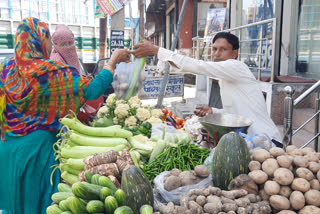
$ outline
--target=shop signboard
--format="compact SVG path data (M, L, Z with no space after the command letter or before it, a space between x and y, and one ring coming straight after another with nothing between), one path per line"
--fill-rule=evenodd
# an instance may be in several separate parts
M110 48L110 54L111 56L113 52L117 49L123 49L124 47L124 31L118 30L111 30Z
M140 99L155 99L159 97L160 90L161 84L163 78L161 77L149 77L144 81L142 82L142 86L140 90L138 95ZM174 97L183 96L184 90L184 76L182 75L170 75L168 79L165 96L163 97Z

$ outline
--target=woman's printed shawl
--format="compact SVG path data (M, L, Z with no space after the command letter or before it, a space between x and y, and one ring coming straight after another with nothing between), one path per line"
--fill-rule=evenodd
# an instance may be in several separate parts
M38 129L57 131L60 127L59 118L64 117L71 110L75 112L85 101L83 95L83 89L88 86L89 82L84 78L80 76L76 69L65 64L56 62L49 60L49 50L46 50L46 41L50 34L46 24L35 18L28 17L20 22L15 38L15 57L4 61L0 65L0 120L2 123L1 132L11 136L22 136Z

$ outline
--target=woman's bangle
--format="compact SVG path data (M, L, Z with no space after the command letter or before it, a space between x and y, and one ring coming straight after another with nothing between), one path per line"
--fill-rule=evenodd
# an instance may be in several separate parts
M111 68L113 67L108 64L106 64L102 67L105 69L109 70L112 74L113 76L114 72L114 68Z

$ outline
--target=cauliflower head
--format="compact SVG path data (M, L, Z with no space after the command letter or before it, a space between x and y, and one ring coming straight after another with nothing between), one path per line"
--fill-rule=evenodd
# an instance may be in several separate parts
M116 117L113 118L113 122L115 125L119 124L119 119Z
M139 96L134 96L132 97L128 100L129 105L130 104L136 104L141 105L141 100L137 97Z
M137 118L141 121L145 121L149 119L150 117L150 111L148 109L142 108L138 108L136 114Z
M128 104L118 104L114 111L115 115L120 119L122 119L126 117L126 115L127 117L129 113L129 109L130 109Z
M120 104L127 104L125 100L119 100L117 101L116 102L116 106L118 106Z
M103 106L98 110L97 114L98 118L100 118L108 114L109 110L110 109L106 106Z
M152 109L151 115L153 116L151 117L160 118L161 118L163 114L162 110L160 109Z
M131 116L125 119L125 126L126 124L129 128L134 127L137 125L137 118L135 116Z
M153 116L151 117L146 121L152 124L157 124L162 123L162 120L159 118Z
M107 99L106 102L107 105L110 106L114 104L117 100L116 95L115 93L111 94L110 94Z

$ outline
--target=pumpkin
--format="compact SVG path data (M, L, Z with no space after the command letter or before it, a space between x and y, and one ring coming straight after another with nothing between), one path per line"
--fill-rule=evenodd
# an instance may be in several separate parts
M154 201L152 188L151 184L149 180L143 172L137 167L133 165L123 172L122 177L121 184L121 188L124 192L126 197L126 205L131 208L135 214L139 214L140 207L143 205L147 204L153 207L153 203Z
M224 135L219 141L216 147L212 163L212 172L213 184L217 187L222 188L220 189L226 190L231 180L235 177L241 174L246 174L249 172L248 165L250 161L250 154L247 145L245 141L241 136L234 132L229 133Z

